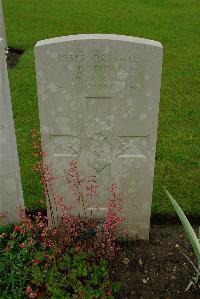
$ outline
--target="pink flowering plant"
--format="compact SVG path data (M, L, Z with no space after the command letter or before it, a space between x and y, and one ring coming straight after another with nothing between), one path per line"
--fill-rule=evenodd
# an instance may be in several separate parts
M53 227L59 234L60 241L65 247L65 249L73 244L82 249L94 251L100 256L105 256L109 258L113 257L117 249L116 242L116 236L121 234L121 235L126 233L125 226L125 219L123 216L123 207L124 197L116 184L112 184L108 189L110 196L107 200L107 212L104 220L100 220L87 217L87 209L92 206L98 211L98 207L95 202L98 195L98 186L96 176L82 177L78 168L76 161L70 161L68 166L64 172L64 178L74 198L67 205L61 195L54 190L54 182L56 179L52 172L46 163L43 162L43 157L48 154L42 151L41 144L38 132L34 130L33 133L34 147L35 151L34 154L40 157L40 161L36 164L35 169L40 175L42 185L43 185L50 213L50 221ZM77 202L82 208L84 217L74 216L73 206L77 206ZM59 226L55 227L58 222Z
M125 225L125 219L123 215L123 207L124 197L117 186L113 184L108 188L109 196L107 200L107 212L104 219L97 219L88 214L88 208L92 206L98 211L96 200L98 193L98 186L96 176L82 177L79 171L76 161L70 161L64 172L64 179L74 198L66 203L63 197L54 190L55 177L43 158L47 154L42 151L39 133L33 130L34 148L34 154L40 158L33 168L39 173L49 211L49 219L39 211L36 215L23 208L19 208L20 223L4 227L0 225L0 248L2 258L0 262L0 290L3 298L98 298L113 298L113 294L118 291L119 285L111 281L109 274L109 260L114 258L117 249L116 236L126 234ZM74 209L78 204L83 214L76 215Z

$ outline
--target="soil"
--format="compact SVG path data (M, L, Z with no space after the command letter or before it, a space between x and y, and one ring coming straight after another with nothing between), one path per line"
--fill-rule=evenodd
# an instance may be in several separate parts
M194 268L181 252L184 252L196 266L197 263L188 239L182 227L178 225L158 225L154 224L151 225L149 242L140 240L128 243L121 243L121 248L118 252L115 259L112 263L111 270L113 280L121 282L122 286L121 292L115 299L130 299L135 298L146 299L161 298L165 299L174 298L200 298L200 290L196 290L193 286L189 291L185 292L185 290L195 273Z
M8 68L14 68L17 64L21 55L23 54L24 50L11 48L8 48L7 59L7 64Z

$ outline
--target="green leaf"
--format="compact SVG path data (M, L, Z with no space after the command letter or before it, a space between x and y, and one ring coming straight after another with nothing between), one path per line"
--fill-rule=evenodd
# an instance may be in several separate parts
M120 291L121 287L121 283L117 282L114 282L112 285L112 289L114 293L118 293Z
M190 240L192 246L198 260L198 264L200 267L200 243L193 229L184 213L180 207L177 203L173 198L169 192L164 188L166 193L170 200L174 208L175 208L176 212L180 219Z
M103 283L103 287L105 288L109 286L110 285L110 281L108 280L104 280Z

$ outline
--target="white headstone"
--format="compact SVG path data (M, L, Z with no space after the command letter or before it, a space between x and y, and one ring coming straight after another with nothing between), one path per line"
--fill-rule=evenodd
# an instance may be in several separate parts
M101 195L98 199L99 215L103 216L106 212L107 193L102 191L109 185L114 182L120 187L125 196L124 209L130 238L137 238L148 239L149 231L156 146L157 125L158 121L162 59L162 45L158 42L144 39L125 36L101 34L88 34L54 38L38 42L35 47L37 80L41 133L43 141L43 149L48 152L46 160L57 177L56 190L65 198L66 202L70 199L66 184L63 179L63 174L69 160L77 160L82 174L88 175L96 175L101 191ZM93 211L95 216L95 207L89 207L88 212Z
M21 183L19 168L19 164L17 150L15 132L12 112L12 108L9 87L6 59L5 54L4 43L3 39L0 39L0 223L10 223L14 222L18 220L17 207L23 205L23 199Z
M7 49L7 43L6 38L5 25L4 20L3 9L2 5L1 0L0 1L0 38L1 38L5 39L3 40L4 44L4 49Z

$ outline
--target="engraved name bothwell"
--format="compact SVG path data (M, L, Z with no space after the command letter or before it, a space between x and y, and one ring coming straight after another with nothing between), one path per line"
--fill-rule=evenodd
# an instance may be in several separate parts
M74 54L72 53L60 55L58 57L63 68L70 73L73 72L74 76L71 77L71 86L75 88L79 87L88 89L103 88L118 90L120 88L137 88L134 84L134 76L137 69L138 59L138 55L126 56L118 56L106 54L101 54L103 53L99 50L94 54ZM128 85L127 75L129 78L129 83ZM88 74L87 81L85 75Z
M124 209L127 220L128 233L130 238L137 238L148 239L150 218L156 144L157 124L159 108L160 84L162 61L162 45L158 42L126 36L95 34L91 35L80 35L57 38L38 42L35 47L37 84L38 92L41 134L43 141L43 150L48 152L46 159L56 176L55 189L65 198L66 202L70 200L69 193L63 179L64 170L70 160L74 159L78 162L81 172L86 175L96 175L100 186L99 196L96 205L100 208L98 215L94 213L95 217L104 217L106 210L106 201L107 197L106 186L114 182L119 185L126 198ZM77 213L82 213L81 208L76 206ZM95 210L93 206L87 210Z

